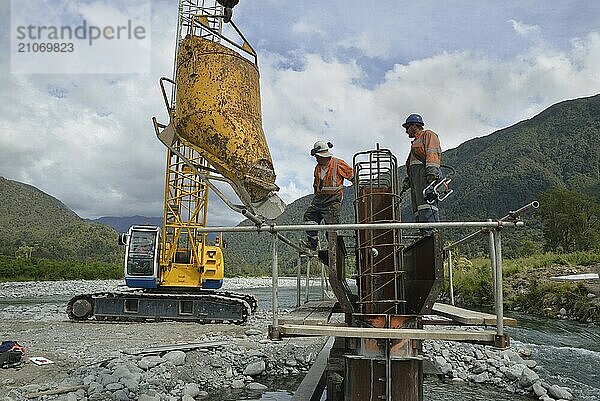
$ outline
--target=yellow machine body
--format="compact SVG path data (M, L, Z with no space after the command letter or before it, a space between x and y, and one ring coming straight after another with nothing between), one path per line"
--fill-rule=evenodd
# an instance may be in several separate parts
M177 100L175 122L178 135L182 138L212 165L223 176L233 182L234 189L242 201L259 202L265 199L273 191L277 190L271 156L262 127L259 76L257 65L234 51L216 42L188 34L180 45L177 61L176 96Z
M224 266L223 255L221 247L222 242L220 234L211 245L206 234L197 230L206 226L208 202L208 188L205 181L198 177L180 157L171 150L167 150L167 157L163 226L160 258L160 269L158 275L158 284L162 287L196 287L217 289L221 287L224 276ZM173 148L197 166L206 167L207 161L191 147L179 140Z
M198 263L180 263L174 262L166 266L160 277L161 280L160 285L164 287L211 287L210 282L220 282L224 277L224 267L222 250L219 246L205 245L201 245L197 252L201 259Z

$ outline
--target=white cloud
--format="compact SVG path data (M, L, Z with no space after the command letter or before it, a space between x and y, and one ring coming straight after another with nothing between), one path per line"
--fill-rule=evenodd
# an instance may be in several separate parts
M292 33L297 34L320 35L324 34L324 31L318 28L314 25L301 20L295 22L291 27Z
M501 58L486 52L465 49L440 52L383 68L384 72L370 88L362 84L369 71L359 61L327 51L321 54L293 49L278 53L267 48L258 49L260 58L264 131L273 157L281 198L288 203L312 191L313 160L308 153L317 139L332 140L334 154L350 162L355 152L380 146L391 149L403 164L410 143L400 124L409 113L418 112L424 116L428 127L438 132L444 149L455 147L467 139L488 134L495 130L532 116L557 101L599 93L600 33L593 32L571 40L569 50L542 42L541 28L513 21L513 30L529 35L540 35L540 40L529 41L529 50ZM143 75L101 76L8 75L0 87L0 102L5 105L0 111L0 175L32 184L58 198L85 218L112 215L162 215L165 149L155 138L149 118L156 114L163 123L167 119L157 82L160 76L171 75L175 18L172 2L153 2L152 73ZM209 210L209 224L232 224L242 219L212 195ZM366 45L377 41L380 34L366 33L363 40L348 40L361 54L370 57L395 49L384 41L370 49ZM328 34L327 27L299 22L290 29L298 34ZM354 30L347 37L361 37ZM233 191L225 189L233 198Z
M519 21L512 19L508 21L511 23L514 30L518 35L525 37L529 37L533 35L539 35L541 32L539 25L529 25Z
M349 38L346 38L338 42L338 45L344 48L351 49L356 49L366 56L372 58L384 58L389 55L392 44L389 36L380 37L375 33L363 31Z
M418 112L424 116L428 127L439 132L444 150L452 148L471 138L488 134L496 130L533 116L552 104L565 99L597 94L600 89L600 79L596 66L600 60L600 35L592 32L588 37L574 41L571 52L548 51L544 48L534 48L510 61L500 61L482 54L467 52L445 53L403 65L397 64L387 73L383 82L372 90L363 88L357 81L362 72L356 64L324 59L314 54L305 55L305 62L301 71L278 67L281 63L280 58L268 55L262 59L264 119L267 135L272 146L278 180L284 198L311 193L313 160L307 154L313 142L320 138L331 140L335 145L333 152L349 162L355 152L375 147L375 143L391 149L403 163L409 142L399 124L409 113ZM293 193L287 193L290 183L294 183Z

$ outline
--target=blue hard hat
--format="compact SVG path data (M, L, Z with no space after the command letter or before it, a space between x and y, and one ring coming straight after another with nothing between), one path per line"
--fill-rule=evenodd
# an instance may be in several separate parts
M410 114L407 118L405 123L401 125L405 128L410 124L415 124L413 123L419 124L422 126L424 125L423 118L418 114Z

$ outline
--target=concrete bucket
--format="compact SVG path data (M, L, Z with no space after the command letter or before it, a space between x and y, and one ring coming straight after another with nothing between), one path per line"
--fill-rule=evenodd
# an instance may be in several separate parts
M275 184L275 174L270 153L262 127L259 79L258 66L231 49L213 41L196 36L188 35L181 43L177 61L176 86L176 108L175 127L178 135L185 140L211 164L218 172L231 182L236 193L245 204L250 203L256 211L266 203L281 202L273 193L279 189ZM266 214L280 214L283 210L279 204L274 208L282 210Z

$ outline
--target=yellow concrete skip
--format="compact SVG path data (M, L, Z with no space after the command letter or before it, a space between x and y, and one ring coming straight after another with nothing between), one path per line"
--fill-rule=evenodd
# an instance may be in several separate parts
M332 313L333 308L336 302L335 300L325 300L323 301L310 301L286 315L279 318L280 324L305 325L327 325Z
M470 310L442 303L436 302L433 307L432 312L438 315L449 318L459 323L467 325L475 325L496 326L496 315ZM504 317L503 321L505 326L516 326L517 322L516 319Z

